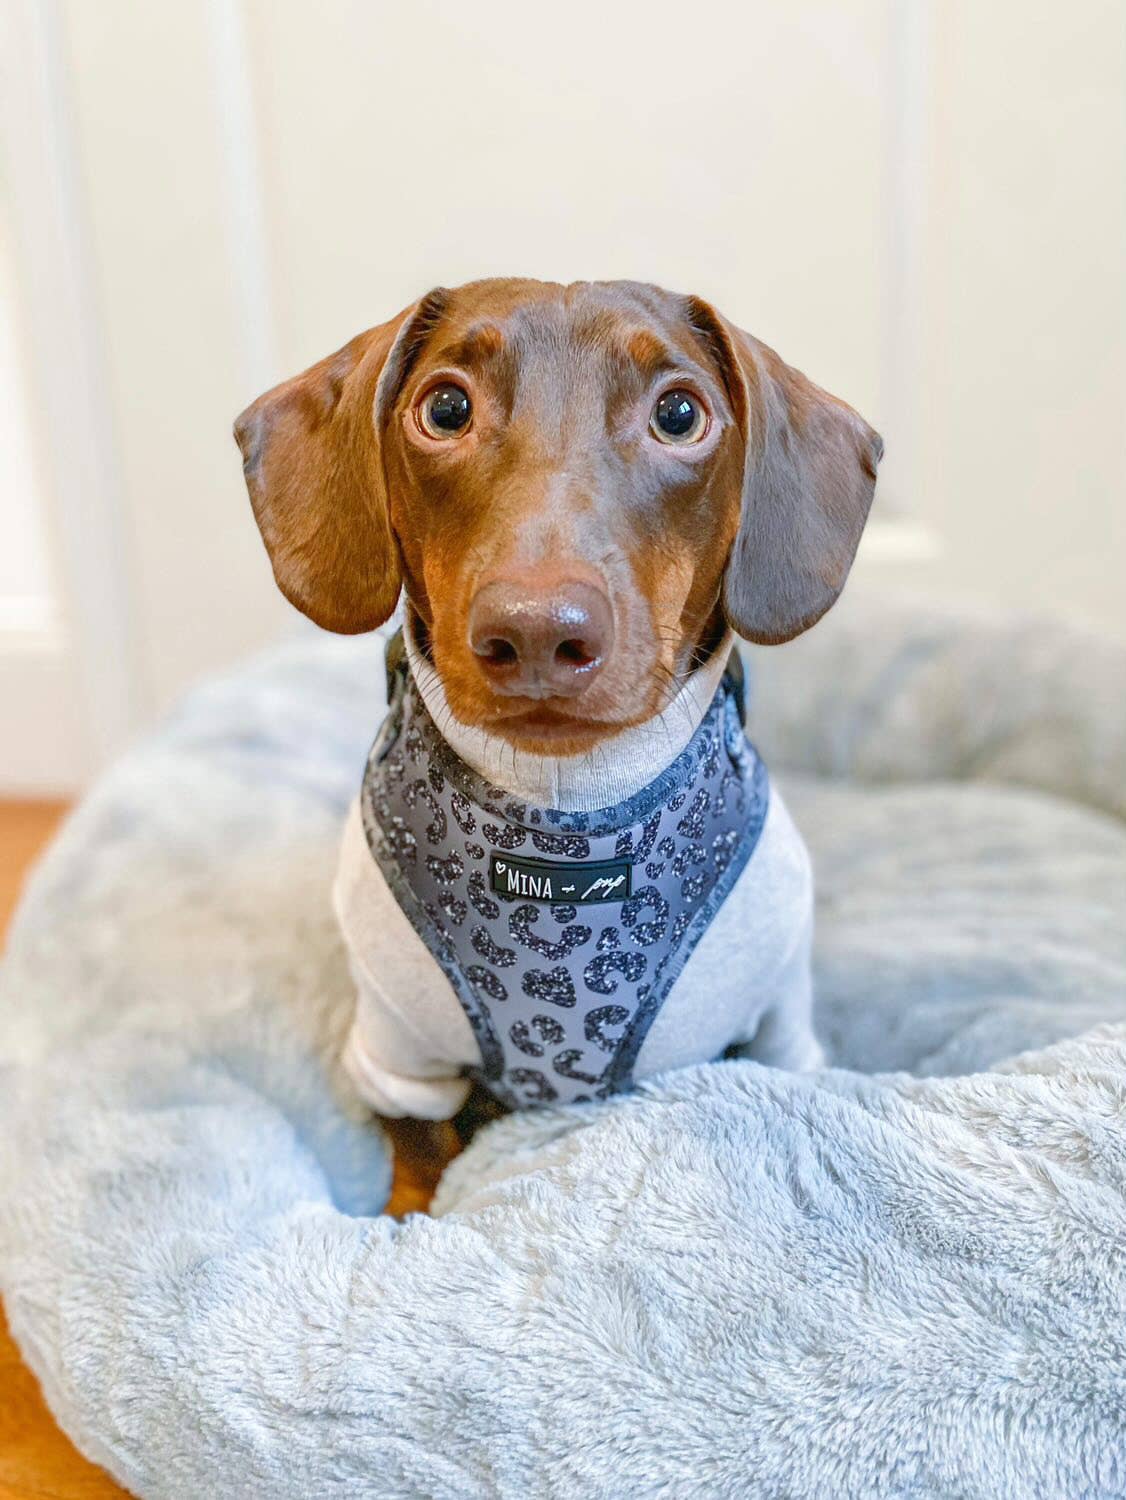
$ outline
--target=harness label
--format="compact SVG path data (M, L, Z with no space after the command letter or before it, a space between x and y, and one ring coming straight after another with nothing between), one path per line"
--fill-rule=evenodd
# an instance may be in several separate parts
M579 863L571 863L521 858L506 854L493 854L490 859L490 882L493 893L525 900L580 905L622 901L631 895L632 865L626 860Z

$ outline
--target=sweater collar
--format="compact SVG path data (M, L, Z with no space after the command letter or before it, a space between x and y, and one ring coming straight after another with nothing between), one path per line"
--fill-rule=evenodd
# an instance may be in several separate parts
M660 776L690 743L715 696L734 638L728 635L706 663L691 674L669 705L652 719L611 736L585 753L569 756L544 756L516 750L506 741L484 729L463 724L452 716L440 678L422 662L408 629L404 633L409 670L427 711L455 755L487 782L521 801L566 812L590 811L624 803Z

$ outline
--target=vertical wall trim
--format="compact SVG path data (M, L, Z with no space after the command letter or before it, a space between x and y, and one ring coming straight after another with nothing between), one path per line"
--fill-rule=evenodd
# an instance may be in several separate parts
M63 593L63 615L83 700L81 716L88 737L87 770L95 770L113 756L144 721L147 697L137 651L120 472L113 438L107 367L98 312L92 249L76 154L64 35L58 0L10 0L0 86L0 136L9 186L16 265L24 309L22 328L29 358L29 383L39 412L34 438L51 507L49 530Z
M215 87L228 256L231 269L232 291L243 351L243 373L248 401L280 378L266 213L246 18L242 0L205 0L206 21Z
M881 417L889 436L887 499L899 514L918 514L922 503L922 414L920 408L923 383L925 283L924 260L926 243L929 184L933 20L931 0L889 0L890 67L886 157L887 247L888 284L883 342L884 386Z

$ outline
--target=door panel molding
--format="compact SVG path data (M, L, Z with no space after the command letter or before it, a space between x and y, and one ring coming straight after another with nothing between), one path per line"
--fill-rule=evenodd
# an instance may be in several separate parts
M126 743L145 716L145 695L135 647L137 625L103 341L92 278L86 215L76 167L60 16L55 0L9 0L0 95L0 138L3 144L17 280L25 314L22 328L33 414L33 444L49 504L48 533L59 594L59 627L11 638L3 661L19 683L20 718L9 720L0 776L15 785L44 756L44 786L105 763ZM42 706L62 696L77 698L77 715L56 705L61 730L53 737L36 706L33 663L42 673ZM79 753L56 759L47 746L60 738L65 734L80 741Z

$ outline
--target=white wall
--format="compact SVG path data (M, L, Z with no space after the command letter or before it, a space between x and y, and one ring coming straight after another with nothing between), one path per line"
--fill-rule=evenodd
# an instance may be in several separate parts
M58 580L51 561L49 495L45 489L39 431L31 395L10 220L5 199L0 196L0 794L6 785L22 791L50 791L80 781L89 759L83 717L77 706L78 685L68 623L64 616Z
M1120 0L1080 0L1061 5L971 4L939 5L933 64L934 123L925 294L927 341L923 366L926 417L918 503L945 547L934 582L948 592L1064 611L1126 639L1126 15Z
M437 284L495 272L561 277L636 275L705 294L879 424L888 440L880 513L859 577L1067 612L1126 638L1123 407L1126 390L1126 109L1126 44L1119 0L1074 0L1067 8L1009 0L717 0L632 6L574 0L564 9L493 0L474 6L295 0L11 0L21 64L4 123L30 337L33 404L56 423L74 392L59 382L59 350L78 321L87 448L52 448L46 475L63 612L68 618L92 766L196 678L284 629L291 615L275 594L243 493L229 420L251 396ZM87 525L86 545L67 549L58 514ZM14 778L0 750L0 786Z

